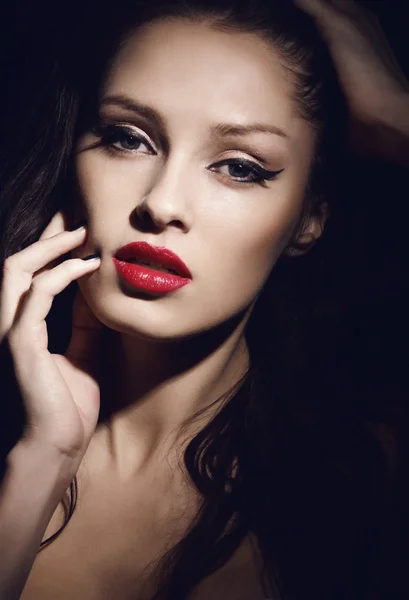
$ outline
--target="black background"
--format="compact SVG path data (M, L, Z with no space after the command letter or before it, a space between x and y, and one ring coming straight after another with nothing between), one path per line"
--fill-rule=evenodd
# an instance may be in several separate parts
M407 315L409 303L407 280L409 256L407 249L409 242L408 228L409 182L408 170L382 161L357 159L345 171L344 178L340 183L346 202L344 237L336 251L329 288L346 313L345 330L337 342L345 346L338 351L348 354L350 366L349 376L354 379L354 389L359 391L363 404L371 407L373 419L402 421L407 403L409 364ZM100 11L115 10L115 1L110 4L76 0L68 3L21 0L13 3L6 3L0 10L0 71L1 83L0 106L0 147L3 157L13 150L13 142L32 105L41 94L53 61L53 48L61 36L68 36L72 44L76 43L76 26L82 21L87 24L90 44ZM362 3L377 14L393 49L409 80L409 24L407 0L374 0ZM395 452L397 442L385 435L384 444L392 456ZM402 507L406 504L407 489L405 469L402 469ZM403 456L407 447L407 435L399 441L398 454Z
M344 308L347 315L344 334L340 339L349 358L351 373L357 387L376 410L402 415L408 393L407 379L408 343L407 313L408 229L409 178L407 169L385 162L357 158L348 166L339 184L344 194L346 210L343 238L336 249L329 286L333 295ZM21 0L2 5L0 28L0 71L1 83L0 106L0 152L3 157L13 152L13 142L23 126L29 126L30 108L41 95L53 62L55 45L64 39L75 46L79 29L85 31L90 45L98 25L99 14L115 10L115 1L109 4L92 0L73 0L67 3L45 0ZM409 80L409 31L408 2L404 0L370 0L362 3L378 16L394 51Z
M401 415L407 398L408 346L407 312L408 232L407 208L409 200L408 170L382 161L357 159L348 166L340 183L345 198L346 214L344 237L336 251L330 285L334 294L347 311L347 330L343 340L350 358L351 372L358 386L367 397L367 401L382 410L397 410ZM75 46L78 27L87 33L90 45L97 27L99 14L115 10L115 2L108 4L91 0L73 0L67 3L45 0L20 0L2 5L0 28L0 150L3 157L13 152L13 141L20 132L22 123L28 127L31 107L41 95L53 61L55 45L63 38ZM377 14L398 59L409 79L409 33L408 2L404 0L373 0L362 3Z

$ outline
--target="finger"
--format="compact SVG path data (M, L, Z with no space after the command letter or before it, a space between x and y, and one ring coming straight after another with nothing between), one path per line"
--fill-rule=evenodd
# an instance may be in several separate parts
M331 45L333 41L334 33L334 29L339 29L339 17L341 13L334 8L328 1L318 0L294 0L295 4L311 17L312 17L318 28L324 40Z
M66 223L65 218L62 211L60 210L53 216L50 222L41 235L39 239L40 240L48 239L66 231L67 231ZM50 262L50 263L40 269L39 274L54 267L61 262L61 256L58 257L53 259ZM76 229L80 229L77 226Z
M38 239L41 240L46 239L51 237L66 230L64 219L62 211L58 211L52 218L51 220Z
M361 8L355 0L327 0L327 4L328 3L334 7L339 9L347 13L353 14L360 10Z
M52 261L69 250L78 246L84 242L86 235L85 229L72 232L67 231L52 237L34 243L18 253L7 258L4 262L0 293L0 343L10 330L17 314L21 308L24 294L28 291L32 282L54 266Z
M73 308L72 329L72 333L70 341L65 357L73 361L94 375L98 374L97 373L99 362L99 355L98 351L102 330L104 326L97 318L90 308L83 295L79 287L74 300Z
M337 45L340 41L346 47L352 39L356 44L358 40L367 47L372 46L382 58L390 71L403 88L407 88L407 79L391 47L388 39L376 14L371 10L361 5L355 0L293 0L299 7L313 17L317 24L324 39L329 43L330 47ZM334 55L335 62L338 56ZM372 54L370 49L367 54ZM360 36L355 35L358 31Z
M45 266L53 260L61 256L84 242L86 235L86 229L82 228L74 231L66 231L38 241L32 244L6 260L7 264L7 270L10 272L19 272L32 275L37 271Z
M86 261L76 258L65 261L50 271L42 274L32 283L25 297L18 315L10 331L9 338L12 344L22 346L35 344L40 350L47 349L48 343L47 327L45 319L50 310L55 296L60 293L73 281L86 274L90 274L100 266L100 258Z
M341 17L357 17L363 13L363 9L353 0L294 0L295 4L304 11L314 18L315 21L320 25L324 27L330 27Z
M294 0L294 3L298 6L303 10L315 18L320 18L325 17L332 8L330 2L325 2L322 0Z

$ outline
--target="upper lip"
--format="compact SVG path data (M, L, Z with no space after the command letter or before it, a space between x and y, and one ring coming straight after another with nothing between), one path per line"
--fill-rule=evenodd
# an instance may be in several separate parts
M192 278L191 272L181 258L169 249L163 246L154 246L146 242L141 241L139 242L131 242L119 249L115 256L117 259L122 260L136 259L145 262L150 262L163 267L174 270L182 277Z

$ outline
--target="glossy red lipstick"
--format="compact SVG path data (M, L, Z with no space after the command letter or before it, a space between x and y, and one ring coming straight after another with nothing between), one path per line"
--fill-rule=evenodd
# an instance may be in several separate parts
M113 258L114 265L117 271L127 283L136 288L144 291L158 293L164 293L174 291L182 287L191 281L192 276L188 268L180 258L170 250L165 247L153 246L146 242L131 242L120 249Z

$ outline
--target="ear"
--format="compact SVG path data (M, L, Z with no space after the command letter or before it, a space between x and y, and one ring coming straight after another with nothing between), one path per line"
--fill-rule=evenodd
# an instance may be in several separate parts
M285 256L292 257L302 256L308 252L315 244L322 235L325 227L326 221L330 213L328 203L323 202L316 206L308 218L307 218L303 228L296 238L286 248L283 253Z

